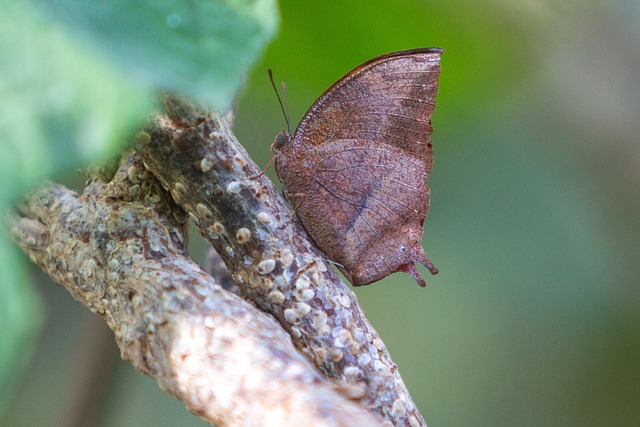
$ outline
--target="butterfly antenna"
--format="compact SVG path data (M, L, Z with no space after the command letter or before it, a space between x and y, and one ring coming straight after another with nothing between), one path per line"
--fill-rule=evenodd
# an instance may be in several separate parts
M291 135L291 126L288 111L288 107L286 103L286 99L285 86L282 82L281 89L284 100L284 104L279 94L274 82L272 70L269 67L268 71L269 77L273 88L275 92L280 105L287 124L288 131Z
M285 84L283 81L281 84L281 92L283 96L284 106L287 113L286 114L286 119L288 128L288 132L291 134L292 133L289 115L288 111L288 107L286 93Z

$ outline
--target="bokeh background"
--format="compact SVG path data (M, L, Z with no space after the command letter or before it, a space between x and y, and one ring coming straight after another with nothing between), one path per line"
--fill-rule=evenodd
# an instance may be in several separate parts
M640 2L632 0L426 0L305 2L281 0L281 31L247 79L247 84L237 103L236 133L257 162L265 166L270 158L269 143L286 126L265 71L272 67L277 80L286 82L290 117L296 123L322 91L350 69L375 56L392 51L429 46L443 47L441 86L433 119L435 162L430 182L432 199L423 241L428 257L441 269L422 290L407 275L397 274L355 292L368 317L386 343L415 400L430 426L635 426L640 424L640 51ZM205 426L203 422L120 359L112 335L100 321L39 272L33 271L45 309L44 324L34 355L13 386L12 397L0 421L0 426ZM196 259L203 245L195 235L193 245Z

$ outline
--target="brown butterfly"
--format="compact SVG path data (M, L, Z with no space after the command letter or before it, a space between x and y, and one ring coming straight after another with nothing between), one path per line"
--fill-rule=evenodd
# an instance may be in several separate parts
M433 275L439 272L426 256L420 244L423 224L429 208L429 189L426 183L432 167L431 116L435 107L442 48L424 48L392 53L377 57L357 67L332 85L308 110L294 134L282 131L272 144L277 174L283 185L283 191L304 227L320 250L333 261L354 286L366 285L399 271L407 272L423 287L425 282L416 269L415 262L425 265Z

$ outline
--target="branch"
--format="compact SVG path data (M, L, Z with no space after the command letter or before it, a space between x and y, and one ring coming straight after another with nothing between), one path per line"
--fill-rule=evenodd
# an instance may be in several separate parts
M58 185L48 184L20 207L20 214L13 217L11 227L14 238L31 259L89 309L102 316L114 332L123 358L129 360L141 372L155 377L162 389L185 402L190 411L219 426L258 425L268 420L275 425L328 425L349 426L380 425L371 415L336 391L336 387L321 376L294 348L289 337L274 319L232 293L225 291L187 255L185 242L186 216L144 167L135 154L124 157L110 184L94 179L80 196Z
M364 406L378 413L395 426L417 426L426 425L410 396L384 344L359 307L355 295L326 263L296 220L294 214L270 181L250 158L236 139L225 120L218 114L205 113L176 98L166 98L167 115L157 117L139 137L140 147L138 151L146 166L171 194L173 198L189 215L222 258L244 297L252 301L261 309L275 317L291 336L295 346L327 376L346 386L352 397L361 397Z

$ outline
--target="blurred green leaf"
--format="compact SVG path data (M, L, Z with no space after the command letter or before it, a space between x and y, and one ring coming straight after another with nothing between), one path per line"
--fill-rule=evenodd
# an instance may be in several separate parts
M25 3L19 1L6 4L0 17L0 71L0 92L3 102L0 112L1 149L2 167L0 176L5 184L0 199L4 205L26 189L50 174L94 160L113 152L115 148L125 142L128 135L151 108L149 88L136 86L115 68L93 52L82 48L72 36L59 26L45 20Z
M277 29L278 19L274 0L164 0L156 1L134 0L117 0L106 2L94 2L82 0L59 0L46 4L46 10L64 22L83 40L96 49L107 54L115 63L124 68L129 76L157 87L181 92L223 111L229 108L243 82L249 67L253 64Z
M165 89L186 93L219 109L227 109L240 86L249 67L275 32L278 21L273 0L251 1L164 1L156 2L134 1L92 2L61 0L56 2L38 3L39 8L26 1L7 2L0 17L0 59L0 91L3 101L0 118L3 169L0 177L14 185L4 187L0 200L11 199L44 176L104 157L124 142L150 109L154 91Z

